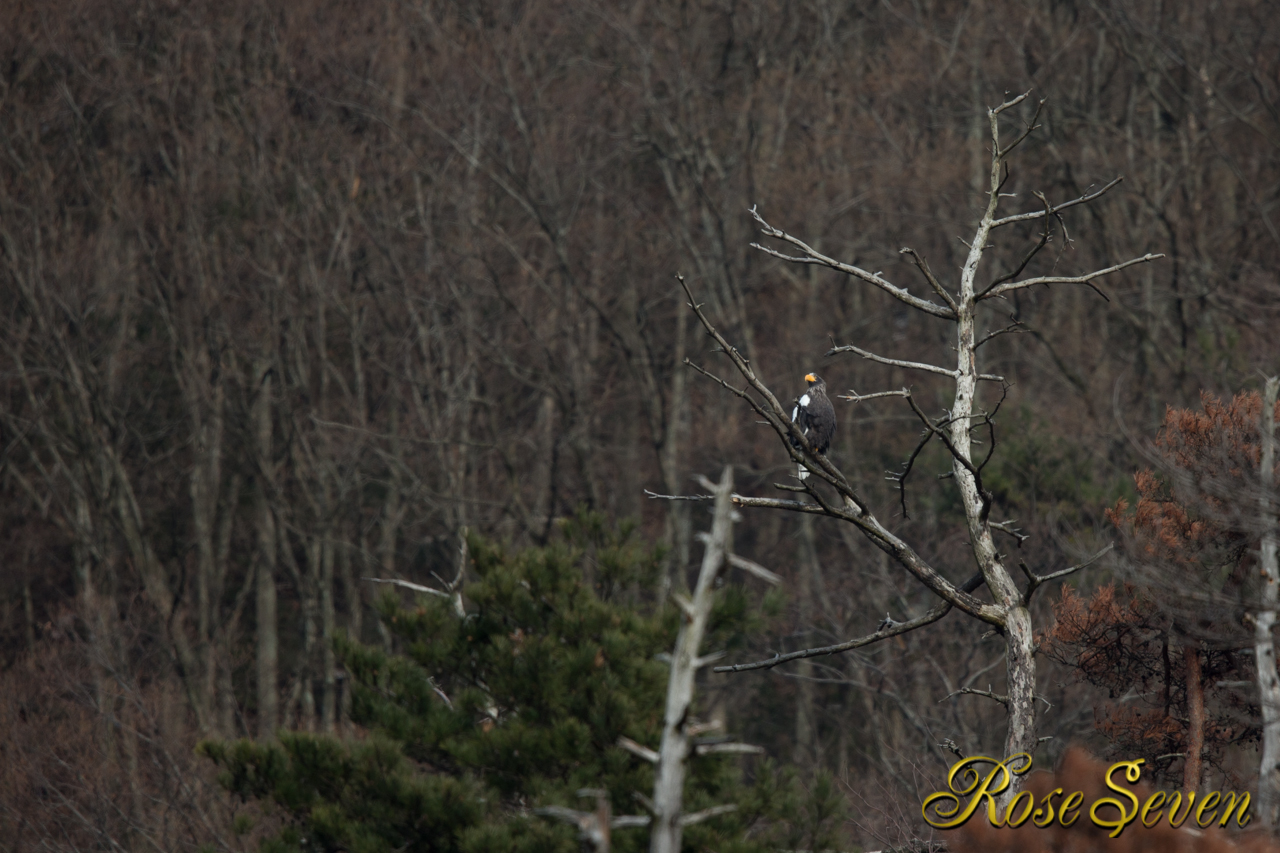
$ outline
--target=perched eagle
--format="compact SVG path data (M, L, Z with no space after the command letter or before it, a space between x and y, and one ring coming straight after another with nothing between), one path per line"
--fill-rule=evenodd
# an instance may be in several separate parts
M827 395L825 382L815 374L811 373L804 376L808 385L807 390L794 401L791 419L797 426L817 454L824 455L830 446L835 430L836 424L834 408ZM801 481L809 477L809 471L802 463L798 468L797 476ZM792 438L792 446L800 449L799 444Z

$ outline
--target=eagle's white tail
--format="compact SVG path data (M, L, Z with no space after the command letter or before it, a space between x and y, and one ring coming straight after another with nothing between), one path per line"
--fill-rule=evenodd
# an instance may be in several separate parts
M809 470L802 464L798 464L797 478L802 481L806 479L810 474Z

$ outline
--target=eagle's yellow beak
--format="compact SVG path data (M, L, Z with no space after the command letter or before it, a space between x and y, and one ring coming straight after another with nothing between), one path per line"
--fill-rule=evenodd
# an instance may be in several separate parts
M805 375L805 382L813 382L817 381L816 375L812 373Z

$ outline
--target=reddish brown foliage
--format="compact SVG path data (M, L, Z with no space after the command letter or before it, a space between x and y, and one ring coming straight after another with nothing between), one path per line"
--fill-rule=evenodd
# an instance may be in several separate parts
M1096 728L1111 741L1110 755L1145 758L1158 779L1179 778L1190 735L1185 656L1190 650L1172 634L1169 621L1150 599L1140 596L1131 585L1118 592L1113 584L1098 588L1088 600L1066 587L1054 605L1055 625L1042 639L1042 649L1049 657L1076 668L1079 678L1106 690L1110 698L1122 701L1094 708ZM1239 681L1250 674L1239 657L1229 650L1204 650L1200 675L1209 714L1203 731L1205 761L1220 769L1227 746L1257 739L1258 733L1252 714L1231 688L1217 686L1222 682Z
M1256 392L1241 392L1227 404L1206 392L1201 395L1202 411L1169 407L1154 447L1163 460L1162 476L1148 469L1134 475L1139 498L1132 512L1122 499L1106 515L1129 538L1135 555L1148 562L1187 567L1215 568L1241 560L1255 525L1252 498L1258 479L1261 396Z

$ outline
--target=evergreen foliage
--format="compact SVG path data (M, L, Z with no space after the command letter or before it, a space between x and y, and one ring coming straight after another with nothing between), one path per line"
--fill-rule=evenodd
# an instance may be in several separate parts
M561 542L516 553L472 536L465 619L460 619L446 599L424 596L407 608L392 594L380 600L381 617L397 639L400 654L342 639L337 647L352 683L352 717L369 735L351 742L305 733L281 733L277 744L204 742L199 749L220 766L220 781L233 795L272 804L284 814L288 826L261 847L268 851L530 851L577 851L576 829L535 815L536 806L595 807L575 794L581 788L605 788L618 814L641 811L636 795L652 793L653 767L615 745L621 735L656 748L660 738L668 668L658 657L670 649L676 628L674 608L657 608L654 588L662 555L637 543L626 526L615 532L594 515L582 513L562 528ZM738 811L687 828L684 848L750 852L778 847L822 849L835 845L843 802L830 779L819 778L807 794L794 773L761 761L754 784L745 784L739 758L692 757L685 811L736 802ZM752 617L746 594L736 590L722 597L712 643L734 643ZM646 829L616 830L612 847L621 852L647 849Z

